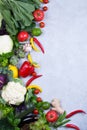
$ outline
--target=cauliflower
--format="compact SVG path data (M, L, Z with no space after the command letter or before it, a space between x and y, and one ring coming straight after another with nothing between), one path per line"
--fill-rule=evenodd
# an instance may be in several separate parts
M24 97L26 93L26 88L23 86L18 82L10 81L12 82L8 82L8 83L3 89L1 95L4 100L8 103L14 105L18 105L24 101Z

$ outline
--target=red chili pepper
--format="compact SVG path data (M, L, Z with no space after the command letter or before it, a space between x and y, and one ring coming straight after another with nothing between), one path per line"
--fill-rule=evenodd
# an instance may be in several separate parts
M73 124L66 124L65 127L70 128L72 128L76 130L80 130L81 129L77 126Z
M34 80L42 76L43 75L37 75L32 77L27 81L26 86L29 86L33 80Z
M74 115L78 113L82 113L86 114L86 112L82 110L78 109L80 110L77 110L73 111L66 115L66 118L69 118Z
M42 45L38 40L38 39L34 37L33 39L35 43L39 46L42 52L44 53L44 49Z

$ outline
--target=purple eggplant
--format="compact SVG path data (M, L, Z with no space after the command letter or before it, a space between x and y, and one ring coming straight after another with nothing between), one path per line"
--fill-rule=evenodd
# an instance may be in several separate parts
M7 82L7 75L5 74L1 74L0 72L0 89L2 89L2 88Z

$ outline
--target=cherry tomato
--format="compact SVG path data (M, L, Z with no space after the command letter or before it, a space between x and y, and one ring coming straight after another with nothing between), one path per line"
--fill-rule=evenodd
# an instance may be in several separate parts
M40 90L39 89L35 89L34 92L34 94L39 94L40 92Z
M40 21L44 19L44 12L42 10L38 9L33 12L34 20L36 21Z
M38 113L39 115L39 112L36 108L35 110L34 108L33 113L37 115Z
M28 32L24 31L20 31L22 32L19 32L17 38L19 42L23 42L27 40L29 36Z
M50 0L43 0L43 3L47 4L49 1Z
M47 5L46 7L45 5L43 8L43 11L47 11L48 9Z
M36 101L37 99L37 102L42 102L42 99L39 97L37 97Z
M45 27L45 23L44 22L40 22L39 26L41 27L39 28L44 28Z
M51 110L47 112L46 115L46 120L49 122L56 122L58 118L58 115L56 111L52 110Z
M33 71L32 76L36 76L37 74L38 73L34 72Z

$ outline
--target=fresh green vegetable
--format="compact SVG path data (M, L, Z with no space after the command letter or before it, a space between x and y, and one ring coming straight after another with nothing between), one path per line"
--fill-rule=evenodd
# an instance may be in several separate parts
M45 101L44 101L42 105L42 108L45 110L49 109L51 105L50 104L49 102Z
M19 47L16 51L16 56L17 54L18 58L24 58L25 56L25 51L24 53L23 48L24 47L20 46Z
M4 52L1 56L0 54L0 66L5 67L8 65L8 61L9 59L13 54L13 52L11 52L4 54Z
M13 111L10 111L10 112L7 117L8 118L1 119L0 122L0 130L20 130L18 126L18 124L19 124L21 120L20 119L15 117L15 115Z
M39 120L34 123L31 123L29 126L30 130L51 130L51 129L47 123L46 119L44 117L40 117Z
M17 65L20 58L24 58L25 56L25 51L24 53L23 48L24 47L20 46L16 48L14 48L13 53L14 55L11 57L9 62L11 63L9 64L16 65Z
M7 53L11 52L13 48L13 42L10 36L8 35L2 35L4 36L0 36L0 54Z
M10 60L10 64L15 65L17 65L19 60L17 56L15 55L11 57Z
M32 12L36 9L34 8L38 8L40 3L39 0L27 0L23 1L25 0L19 0L21 1L17 0L13 1L14 0L1 0L0 5L0 11L2 15L4 20L5 20L6 24L6 28L8 33L12 36L12 35L16 35L20 29L21 30L22 30L26 28L27 27L31 26L33 19L33 17Z
M40 36L42 32L40 28L33 28L31 33L32 33L33 36Z
M13 108L9 106L8 106L5 104L3 103L5 103L3 99L3 102L1 99L0 102L0 119L7 117L8 114L12 111L13 111Z
M0 28L1 26L3 17L2 16L0 12Z

